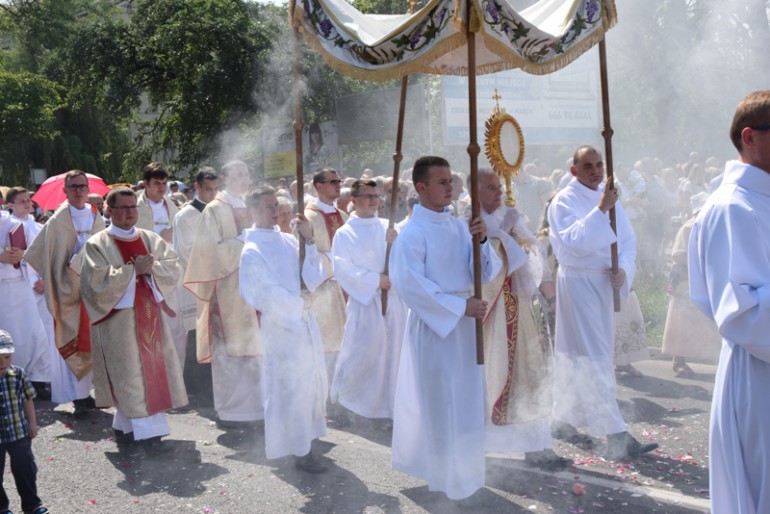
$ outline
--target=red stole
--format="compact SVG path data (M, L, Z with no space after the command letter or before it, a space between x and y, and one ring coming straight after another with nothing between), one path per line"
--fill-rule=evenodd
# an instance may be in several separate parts
M162 344L161 305L156 301L147 276L138 276L136 281L134 306L136 318L136 332L146 391L148 411L150 415L173 408L167 376ZM113 239L126 263L132 263L135 257L149 254L140 235L133 240Z
M81 300L80 305L80 314L78 330L78 335L73 339L57 350L65 361L73 355L77 353L91 353L91 344L90 321L84 304Z
M509 400L511 392L511 383L513 380L513 371L517 339L519 310L518 302L518 298L512 294L512 275L508 275L503 283L502 294L505 308L506 336L508 355L507 378L501 394L494 402L491 415L492 422L496 425L501 425L510 424L508 408L510 404Z
M319 213L323 216L324 220L330 243L331 243L337 230L344 224L344 219L337 209L332 213L326 213L319 209L311 206L307 209Z
M27 244L24 229L24 224L19 221L14 228L10 230L9 235L9 242L11 247L23 250L27 250ZM18 262L12 265L15 269L19 269L22 263Z

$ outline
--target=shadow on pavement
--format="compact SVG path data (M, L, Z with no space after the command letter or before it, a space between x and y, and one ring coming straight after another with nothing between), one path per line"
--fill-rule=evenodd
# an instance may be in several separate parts
M697 385L683 384L681 381L686 379L670 380L652 376L644 376L642 377L627 377L617 380L617 384L640 392L647 393L647 395L660 398L677 399L691 398L697 400L711 402L711 392L707 389ZM714 376L709 374L701 374L705 377L710 376L711 380L703 380L701 381L713 383Z
M468 498L461 500L450 500L444 493L429 491L427 486L401 490L403 494L427 512L435 514L478 513L531 513L532 511L512 503L501 496L486 488L481 489Z
M202 462L200 453L195 447L195 442L189 441L163 440L172 447L171 451L158 455L147 455L139 445L121 446L114 452L105 452L106 457L112 465L124 475L124 480L118 483L117 487L135 496L142 496L155 493L169 494L178 497L195 497L207 490L203 483L221 475L229 473L227 469L215 464Z
M370 491L366 484L349 471L338 466L335 461L326 457L321 457L328 470L321 474L310 474L295 468L293 456L269 461L269 465L276 468L273 472L276 477L296 488L308 501L299 511L308 514L360 514L366 512L384 512L388 513L401 512L398 498L388 495ZM320 455L328 453L335 445L324 441L315 440L312 445L313 451Z

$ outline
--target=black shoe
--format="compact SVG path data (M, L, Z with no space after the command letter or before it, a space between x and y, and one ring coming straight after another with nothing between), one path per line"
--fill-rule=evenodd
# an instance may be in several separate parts
M551 427L552 437L568 442L584 450L588 451L593 450L596 446L596 441L591 436L578 432L576 428L570 424L559 421L553 421Z
M540 451L525 453L525 464L530 467L536 467L546 471L558 471L565 470L574 464L574 460L558 456L551 448Z
M91 408L89 408L87 399L79 399L73 401L74 406L73 417L76 419L82 419L87 418L90 414Z
M607 457L611 460L631 460L640 458L645 453L649 452L658 448L658 443L653 443L642 445L626 431L621 433L607 435Z
M311 474L318 474L326 472L327 468L315 454L311 450L308 454L302 457L295 457L295 466L296 468Z
M122 431L117 429L113 429L114 433L114 441L119 445L128 445L132 444L136 442L133 436L133 432L126 433Z
M170 452L174 449L168 442L161 440L161 436L157 436L144 440L138 441L140 444L146 455L151 457L165 454Z
M329 420L335 424L337 428L344 428L350 426L352 422L348 409L339 404L335 403L330 405L328 409L328 416Z
M252 421L234 421L217 419L216 425L220 430L229 431L264 431L264 420Z
M45 401L51 401L51 395L50 384L43 382L31 382L36 392L36 396L38 400Z

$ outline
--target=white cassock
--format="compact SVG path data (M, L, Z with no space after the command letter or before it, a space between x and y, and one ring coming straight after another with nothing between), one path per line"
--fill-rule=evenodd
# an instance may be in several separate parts
M770 389L770 253L770 173L738 161L728 161L722 184L711 196L695 222L690 239L689 254L690 295L694 303L708 316L715 320L723 340L712 401L709 451L711 508L714 514L761 514L770 512L770 469L770 403L767 396Z
M262 382L265 426L266 458L273 459L288 455L303 456L309 453L312 440L326 435L325 410L327 383L323 344L315 318L301 296L299 273L298 241L291 235L284 234L276 226L272 229L253 228L245 230L245 243L241 256L239 271L241 297L262 315L260 323L264 374ZM310 292L314 290L325 280L320 257L314 245L307 245L302 274L303 281Z
M392 247L391 278L393 286L409 309L397 383L392 448L392 468L428 481L429 490L443 491L451 499L466 498L485 485L484 367L476 364L475 320L464 315L467 300L473 293L472 239L466 221L453 217L449 210L438 213L416 205L412 217ZM498 273L501 263L487 242L481 248L483 281L487 281Z
M634 232L619 202L615 203L618 237L611 230L608 213L602 213L597 207L603 191L603 184L595 192L574 179L555 196L548 211L550 230L549 238L559 266L556 283L557 296L556 313L554 379L554 419L579 427L586 427L593 436L601 436L623 432L627 429L616 402L616 385L613 360L615 335L610 245L618 241L619 267L626 272L626 280L620 294L626 298L635 274L636 245Z
M29 275L34 272L22 259L18 268L11 264L0 263L0 296L3 300L0 310L0 327L10 334L14 342L15 351L13 358L14 364L25 369L30 381L45 382L50 379L46 352L49 352L47 334L39 315L36 300L29 281ZM20 227L21 220L14 216L4 217L0 223L0 252L11 246L10 233L15 229L23 230L28 246L33 241L26 227Z
M393 418L396 381L406 320L406 307L393 289L388 292L387 313L382 315L382 295L379 285L385 262L387 221L376 217L362 219L353 213L345 224L336 231L332 247L336 280L349 297L347 304L347 316L344 335L331 388L331 401L339 403L359 415L370 418Z

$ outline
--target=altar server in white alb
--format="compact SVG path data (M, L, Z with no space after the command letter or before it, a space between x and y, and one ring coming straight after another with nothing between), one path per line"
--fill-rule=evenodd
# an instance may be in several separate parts
M311 450L312 439L326 435L325 410L327 391L327 379L322 338L315 318L301 291L299 264L299 242L290 234L282 233L278 226L278 202L273 188L261 186L246 194L246 203L255 221L254 227L247 230L239 268L241 297L253 308L261 312L261 326L264 374L263 381L266 458L273 459L294 454L296 467L307 472L318 474L327 468ZM304 238L306 251L302 269L302 281L310 293L326 280L321 257L314 244L310 223L303 217L297 217L296 229Z
M3 291L3 297L11 299L0 312L0 326L10 332L17 331L14 337L16 342L14 358L14 363L24 369L38 394L38 398L50 399L45 383L50 381L50 356L53 345L53 321L46 307L43 294L44 286L39 274L23 260L10 259L8 263L8 256L15 256L19 259L41 230L41 225L35 222L31 214L34 210L32 205L30 192L20 187L11 187L6 195L5 202L14 213L9 217L10 224L6 228L0 227L0 232L6 240L0 258L0 287ZM20 282L13 278L23 277L26 281ZM30 309L33 304L37 309Z
M636 243L633 229L618 200L618 193L611 183L604 184L604 162L598 151L591 146L582 146L575 151L571 168L573 180L555 196L548 210L550 229L549 238L558 263L554 377L554 423L557 436L578 444L590 445L593 440L577 433L576 427L585 427L592 436L607 436L607 456L613 459L634 458L658 446L654 444L642 445L628 433L616 401L616 385L613 360L615 331L614 322L613 288L619 289L622 296L627 298L635 273ZM617 274L611 273L611 243L618 243L619 267ZM617 237L610 226L608 210L616 207Z
M723 339L712 402L709 451L711 508L713 514L756 514L770 512L770 403L767 398L770 390L770 247L770 91L758 91L750 94L741 101L733 118L730 135L740 158L726 163L722 184L711 196L695 222L690 239L689 262L690 295L693 301L705 314L715 320Z
M335 274L338 283L349 296L344 336L331 389L331 398L357 414L369 418L392 418L399 361L406 320L406 307L392 288L389 277L383 274L387 244L395 240L397 231L388 228L388 221L377 217L380 200L375 180L358 180L351 185L351 195L355 210L346 223L336 231L332 248ZM382 290L388 291L387 312L382 316Z
M486 239L486 228L481 216L469 222L454 217L448 207L452 200L452 178L449 164L444 158L428 156L416 160L412 178L422 204L414 206L411 219L395 242L392 253L391 278L393 286L410 310L402 350L397 384L392 449L393 468L427 481L430 490L444 492L451 499L464 499L485 485L484 367L476 364L475 339L475 318L483 318L487 309L487 303L473 297L473 255L472 234L479 234L483 243L481 248L483 281L488 281L498 273L501 263Z

